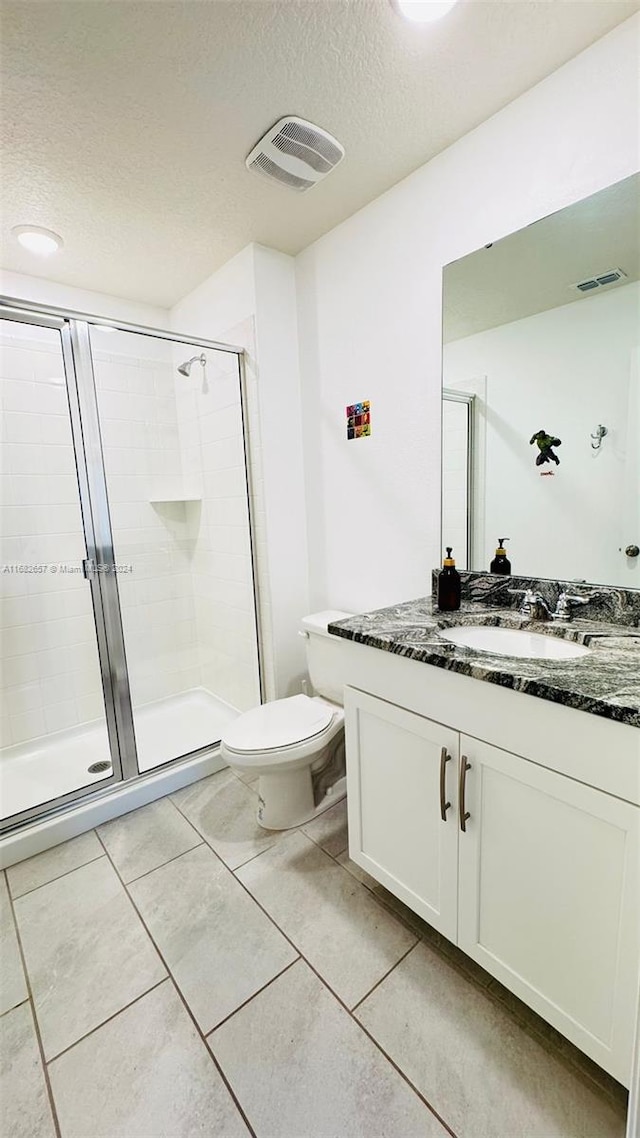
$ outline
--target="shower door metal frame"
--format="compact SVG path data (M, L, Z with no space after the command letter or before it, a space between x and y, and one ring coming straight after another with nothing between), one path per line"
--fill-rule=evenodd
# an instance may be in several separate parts
M116 565L101 437L97 395L91 350L90 329L92 325L235 355L237 359L255 625L258 692L261 703L265 697L263 662L264 654L260 616L247 407L245 352L242 347L44 304L0 295L0 319L60 329L67 384L88 566L87 578L91 587L113 771L112 776L15 815L0 824L0 834L58 812L79 799L100 798L114 786L150 776L160 770L212 751L218 741L169 760L147 772L138 770L133 713L117 582Z
M92 513L93 539L87 576L92 585L96 585L100 596L108 650L110 683L117 733L116 737L122 781L139 775L134 727L117 581L116 564L100 429L99 415L88 323L70 319L69 330L73 359L78 374L82 377L80 406L85 464L87 469Z
M150 326L139 325L116 318L109 318L76 310L15 298L0 293L0 310L13 309L22 312L22 317L13 317L24 322L38 323L27 319L29 313L41 316L58 318L64 321L77 321L114 330L123 331L215 350L242 357L244 353L243 347L186 335Z
M445 402L466 404L467 408L466 486L466 533L467 547L466 566L467 570L472 567L475 536L475 473L474 469L476 424L475 426L476 402L476 394L454 389L443 388L441 402L441 505L440 514L441 546L445 539L444 534L444 407Z
M64 368L72 446L74 454L84 542L87 563L96 563L98 549L91 479L85 440L95 437L97 421L92 419L90 407L84 407L86 393L78 379L71 324L62 317L37 310L24 311L22 305L1 304L0 309L0 321L18 322L35 327L45 327L59 332L61 351ZM124 777L113 683L114 670L110 653L106 615L101 586L101 573L88 575L96 635L97 648L104 702L105 720L112 762L111 775L36 805L0 821L0 833L4 833L94 793L100 792L122 782Z

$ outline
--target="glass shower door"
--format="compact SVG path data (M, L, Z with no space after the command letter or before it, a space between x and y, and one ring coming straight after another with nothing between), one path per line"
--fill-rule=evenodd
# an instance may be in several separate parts
M225 724L246 709L261 703L240 368L237 352L187 344L166 337L92 325L91 348L115 557L119 565L118 586L138 767L142 773L219 743Z
M3 828L34 816L56 803L68 801L120 778L116 735L100 582L90 569L95 550L83 431L90 432L91 423L82 425L69 323L55 318L12 319L10 310L0 319L0 381L2 390L1 599L1 675L0 802Z

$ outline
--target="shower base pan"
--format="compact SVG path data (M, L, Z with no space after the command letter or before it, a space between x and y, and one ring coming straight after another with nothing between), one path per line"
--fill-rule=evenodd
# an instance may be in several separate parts
M112 774L106 726L101 720L0 750L0 800L3 819L60 797L82 787L95 786ZM204 689L195 689L134 709L134 721L140 774L150 772L175 759L218 743L225 726L240 713Z

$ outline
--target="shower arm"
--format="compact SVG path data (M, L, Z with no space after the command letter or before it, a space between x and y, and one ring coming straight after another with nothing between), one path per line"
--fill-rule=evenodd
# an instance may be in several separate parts
M189 377L193 363L198 361L204 369L206 366L206 354L203 352L198 355L195 355L177 367L178 372L186 377Z

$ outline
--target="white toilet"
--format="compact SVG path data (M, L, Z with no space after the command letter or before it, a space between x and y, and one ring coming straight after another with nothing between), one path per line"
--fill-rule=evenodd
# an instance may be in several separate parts
M288 829L310 820L339 801L346 793L343 696L340 662L341 642L327 632L328 623L348 618L351 614L339 611L325 611L302 618L301 634L306 638L308 670L314 695L302 694L270 702L243 714L226 726L221 743L221 757L235 770L259 775L259 801L257 820L264 829Z

